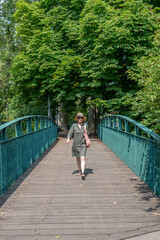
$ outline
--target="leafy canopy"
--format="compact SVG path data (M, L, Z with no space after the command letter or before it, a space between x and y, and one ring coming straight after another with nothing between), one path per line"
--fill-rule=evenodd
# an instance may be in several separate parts
M144 104L142 98L140 99L140 92L145 89L145 81L150 82L150 88L154 84L153 79L157 78L156 72L151 75L152 81L147 78L144 74L146 67L152 74L154 69L158 68L158 55L155 55L155 35L159 27L158 8L158 4L152 5L154 1L130 0L116 0L112 1L108 0L58 0L53 1L49 0L31 1L18 0L16 3L16 12L13 17L16 23L16 38L18 42L19 50L14 58L11 71L12 75L13 91L17 98L26 103L37 101L47 102L49 95L54 108L56 103L63 102L66 112L73 112L75 108L80 109L86 109L88 104L99 108L102 114L106 112L114 112L132 116L136 113L132 107L132 103L137 101L139 106ZM135 116L140 119L147 112L140 113L140 107ZM152 115L152 123L158 118ZM148 61L155 56L151 65Z

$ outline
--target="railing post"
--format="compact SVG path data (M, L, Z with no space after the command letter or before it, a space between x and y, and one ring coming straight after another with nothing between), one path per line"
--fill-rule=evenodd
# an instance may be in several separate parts
M120 118L118 118L118 130L121 130L122 132L122 119Z
M21 130L21 121L20 121L16 123L16 137L18 137L22 135Z
M136 136L140 136L140 131L139 127L135 125L135 134Z
M27 133L31 133L32 131L31 123L31 119L30 117L27 121Z
M43 129L44 127L44 119L42 117L40 120L40 129Z
M105 126L109 127L108 126L108 118L106 116L105 121Z
M113 128L116 129L116 119L117 118L113 117Z
M111 116L110 118L109 116L109 126L111 129L112 125Z
M0 132L0 141L7 140L6 128L4 129Z
M35 124L35 131L38 131L39 129L39 121L38 117L36 117L34 118Z
M48 126L48 120L49 119L45 118L45 128L49 127Z
M129 123L126 119L125 121L125 132L129 133L130 131Z

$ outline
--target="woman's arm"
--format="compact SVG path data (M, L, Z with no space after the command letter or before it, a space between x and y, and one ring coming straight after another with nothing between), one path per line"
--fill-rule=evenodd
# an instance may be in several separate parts
M71 138L73 138L74 134L74 126L73 124L69 131L67 137L66 143L69 144Z
M88 134L89 134L88 129L88 124L86 122L84 125L84 132Z

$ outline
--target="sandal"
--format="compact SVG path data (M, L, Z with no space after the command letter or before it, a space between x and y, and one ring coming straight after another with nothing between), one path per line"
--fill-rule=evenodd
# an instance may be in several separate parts
M86 174L82 173L81 176L83 180L84 180L86 176L84 175Z
M78 174L76 175L81 176L81 170L78 170Z

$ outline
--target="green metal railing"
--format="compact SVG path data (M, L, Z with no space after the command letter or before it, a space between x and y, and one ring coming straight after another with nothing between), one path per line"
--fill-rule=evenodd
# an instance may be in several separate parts
M119 157L136 175L140 177L143 182L145 182L160 198L160 136L141 124L127 117L120 115L110 115L102 118L98 126L98 137Z
M16 119L0 126L0 195L2 195L18 177L24 173L38 158L57 138L57 125L54 124L53 120L45 116L35 115L37 116L28 116Z

